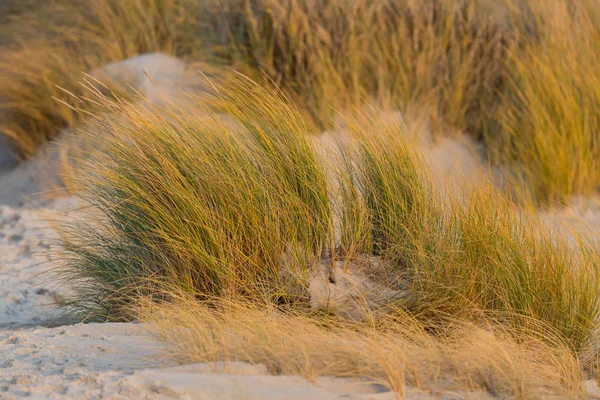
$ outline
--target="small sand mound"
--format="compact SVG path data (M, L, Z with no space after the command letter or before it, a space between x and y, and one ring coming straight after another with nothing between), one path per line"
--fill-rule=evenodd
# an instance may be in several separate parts
M73 169L71 153L86 147L81 136L70 130L66 130L51 142L41 147L37 154L19 165L7 141L0 136L0 205L19 206L26 204L31 207L42 207L55 197L65 195L64 188L69 185L64 176L65 172ZM155 103L174 100L182 94L181 88L194 88L199 81L197 72L182 60L160 53L153 53L138 56L123 61L112 63L90 72L91 77L105 83L116 83L123 87L129 87L149 101ZM77 129L86 129L85 124Z
M352 260L338 261L324 260L318 265L316 274L309 282L310 303L312 308L333 311L344 317L356 320L361 320L369 313L383 307L391 301L400 299L410 294L406 285L399 281L394 283L394 279L388 279L392 268L377 258L364 256Z

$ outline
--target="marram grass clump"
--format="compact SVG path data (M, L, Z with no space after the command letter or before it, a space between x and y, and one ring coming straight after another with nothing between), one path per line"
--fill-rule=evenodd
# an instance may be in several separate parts
M87 165L88 172L83 178L83 196L98 209L97 218L82 227L75 227L77 240L67 240L65 277L80 282L76 308L111 318L126 318L133 296L154 294L165 301L164 286L192 293L198 298L241 298L282 305L307 305L310 295L307 289L319 263L367 255L383 260L389 271L382 284L391 286L406 281L412 294L407 298L389 300L428 323L451 316L477 321L484 316L516 328L526 321L542 322L588 362L591 356L590 345L597 331L600 283L597 250L583 241L574 247L564 238L551 232L489 183L444 190L431 178L426 165L403 135L401 127L380 123L374 116L358 114L347 122L349 139L339 158L327 166L320 162L307 136L308 125L287 98L239 75L228 82L216 83L213 103L230 114L221 116L200 99L191 98L192 105L159 107L103 100L114 115L99 117L88 132L99 141Z
M82 286L80 302L112 317L123 315L127 301L147 284L168 283L205 296L245 296L283 303L290 303L303 299L311 260L317 260L330 249L332 221L326 177L309 144L303 120L285 98L270 92L243 78L238 78L234 84L219 89L219 98L226 99L230 116L219 115L205 106L166 109L147 105L140 107L125 103L111 103L110 108L117 115L100 117L91 128L92 135L102 138L98 151L90 162L82 195L99 210L102 217L80 232L85 239L66 246L70 268L66 274L91 284Z
M535 33L535 39L525 36L520 45L509 52L506 67L505 89L500 93L501 104L497 114L498 128L490 133L487 142L492 160L496 163L515 167L516 176L530 188L531 197L539 203L567 203L573 194L590 195L597 193L600 182L600 146L597 138L600 127L600 76L597 66L600 61L600 30L597 22L600 15L600 3L592 0L572 1L565 0L557 1L530 0L522 2L523 18L516 22L517 31L525 31L526 25Z
M574 247L565 235L550 231L537 217L520 208L504 193L496 188L484 177L482 181L456 188L450 187L442 188L435 183L421 157L402 136L400 127L382 123L372 117L349 120L348 126L355 139L354 144L346 148L342 168L342 184L344 196L343 223L343 247L373 254L391 263L396 272L409 280L413 296L405 306L426 319L452 315L476 320L482 315L495 318L515 327L526 325L528 320L545 322L588 361L593 354L589 347L595 338L600 308L600 258L596 247L582 239Z
M95 104L76 100L86 94L79 82L85 79L84 75L112 62L119 61L145 53L160 52L171 54L190 53L189 47L196 47L197 37L188 31L182 31L181 26L189 27L188 21L193 20L192 2L184 0L100 0L91 2L79 0L61 0L20 7L15 5L16 12L0 25L0 87L0 135L6 136L20 158L30 157L45 143L58 135L64 130L80 125L87 115L74 109L81 108L92 111ZM128 87L117 82L103 82L122 95L127 91ZM186 49L181 48L185 43Z

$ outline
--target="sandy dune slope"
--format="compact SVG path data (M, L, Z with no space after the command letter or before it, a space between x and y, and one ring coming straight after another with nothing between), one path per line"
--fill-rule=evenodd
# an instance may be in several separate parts
M49 146L47 152L14 168L13 160L0 151L0 268L0 399L232 399L394 399L398 396L382 387L359 380L322 377L310 382L300 377L269 375L264 366L239 363L209 365L201 364L178 366L158 339L152 336L147 326L135 323L72 324L55 309L70 289L52 280L52 272L59 264L52 252L58 244L54 221L63 221L79 204L75 198L50 199L40 194L49 190L42 182L59 181L54 167L59 146ZM185 69L181 62L162 55L147 55L117 64L112 64L102 72L113 77L124 73L141 92L151 99L158 95L161 85L173 86L179 82ZM427 157L434 165L436 176L449 176L453 179L469 180L481 166L476 147L463 138L435 141L428 140L424 147ZM431 394L407 387L407 399L447 398L487 399L489 395L484 392ZM552 214L547 218L554 223L554 217L563 220L579 217L594 223L600 220L600 206L584 210L575 206L570 212ZM329 153L339 139L332 132L315 139L316 146ZM154 84L147 83L142 68L153 77Z

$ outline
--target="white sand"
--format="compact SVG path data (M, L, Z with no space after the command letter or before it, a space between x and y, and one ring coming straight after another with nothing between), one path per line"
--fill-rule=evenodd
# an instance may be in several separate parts
M60 295L54 290L53 286L47 283L48 277L44 272L53 266L49 252L56 241L56 236L46 223L41 221L38 212L29 209L0 206L0 327L8 327L49 323L51 318L51 312L42 306L54 304L60 300Z

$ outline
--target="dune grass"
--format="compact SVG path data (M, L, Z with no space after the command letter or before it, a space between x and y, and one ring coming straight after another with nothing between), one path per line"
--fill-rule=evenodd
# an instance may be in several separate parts
M484 141L492 161L509 169L532 192L528 195L539 203L566 202L573 193L594 194L599 182L597 70L599 5L594 0L505 0L498 15L481 0L450 1L238 0L200 2L189 0L62 0L16 12L0 31L0 134L8 136L24 158L65 128L84 128L93 148L81 178L81 194L97 211L65 231L63 279L76 283L76 294L70 306L88 318L127 319L140 315L138 297L154 301L143 305L141 317L154 323L189 361L236 360L265 363L271 371L313 377L320 374L369 377L402 394L406 384L423 388L433 381L448 390L438 373L467 390L485 390L524 398L542 396L545 389L567 396L579 395L582 369L589 372L596 355L600 286L598 249L581 239L576 245L552 231L484 178L474 186L440 189L419 155L405 139L401 128L379 123L374 116L358 111L345 123L351 141L331 165L324 165L313 150L307 134L331 124L337 113L374 100L385 107L425 107L440 130L450 125ZM193 60L202 59L241 70L253 77L265 74L280 91L263 88L243 76L216 85L211 105L192 97L184 103L161 106L120 98L118 88L106 94L79 82L85 73L106 63L155 50ZM325 316L310 310L309 283L319 263L351 260L366 255L383 261L392 271L384 286L406 281L412 295L368 311L364 322L341 321L333 308ZM89 102L89 91L99 98Z
M15 49L3 50L3 56L0 62L0 84L2 88L0 96L0 130L14 147L19 157L24 158L35 154L39 147L60 133L63 129L75 127L86 117L84 111L92 108L90 103L79 100L77 96L84 96L85 90L77 81L85 79L83 72L100 63L95 57L79 57L66 48L48 46L47 42L41 42L16 45ZM123 82L108 81L99 86L108 94L126 95L127 89ZM77 57L77 63L71 60Z
M235 91L223 86L221 97L227 101L230 117L220 116L202 105L197 109L162 109L148 104L141 108L125 103L111 103L111 111L118 115L97 120L91 131L99 140L99 148L104 149L91 162L91 172L83 178L87 187L82 196L103 213L105 218L76 236L88 238L80 245L68 245L72 266L69 273L76 279L92 280L82 287L82 304L88 300L109 316L120 316L121 299L129 299L146 280L175 282L187 290L196 290L204 296L236 296L265 297L275 302L292 303L304 299L309 260L319 259L330 247L332 219L325 175L309 145L304 123L295 110L284 98L274 96L244 78L238 78Z
M486 17L485 9L476 1L361 1L357 2L308 0L279 2L270 0L255 2L254 8L245 0L231 0L209 8L209 23L220 36L223 47L230 50L223 56L265 72L281 87L290 92L301 106L308 109L317 122L327 125L331 122L333 108L359 105L365 98L374 97L380 103L403 107L413 102L427 103L452 123L462 127L474 121L485 105L497 82L502 64L502 31Z
M383 308L365 309L365 321L375 321L381 314L408 313L433 335L444 335L449 318L485 326L487 320L540 340L550 337L563 344L586 369L593 363L599 309L600 281L597 250L583 241L576 246L551 231L491 185L485 183L467 188L442 190L430 176L425 165L398 128L358 114L346 123L352 138L334 163L322 165L308 140L309 125L286 97L240 76L215 87L216 96L212 103L230 112L222 116L196 98L196 105L161 107L103 100L113 114L99 117L89 129L89 134L101 140L88 161L89 172L83 179L82 196L98 209L96 217L70 229L65 243L63 279L76 283L73 309L99 318L128 319L137 296L148 296L162 304L181 290L199 300L244 301L307 312L312 294L307 290L319 264L365 256L375 257L390 266L390 273L379 284L393 286L399 281L407 282L411 295L400 299L391 298ZM336 183L328 179L328 169L338 165Z
M246 66L246 72L258 69L265 72L281 87L288 91L316 122L327 127L335 109L357 106L369 99L404 110L414 106L428 109L435 131L447 131L458 128L483 141L493 164L506 167L517 186L526 188L525 200L533 199L537 204L567 203L572 194L594 194L600 184L597 140L598 74L595 68L599 54L596 18L600 12L599 4L592 0L575 1L507 0L494 2L477 0L412 2L408 1L290 1L283 4L268 0L249 6L247 2L231 0L207 12L217 21L208 23L220 36L227 57Z
M594 0L544 2L540 0L383 1L303 0L212 0L201 2L189 0L103 0L90 3L82 0L62 0L32 7L27 3L0 26L4 57L0 69L3 90L0 94L0 134L8 135L22 157L31 155L41 143L79 122L77 115L50 98L55 97L69 103L72 97L56 88L56 84L80 96L81 73L110 62L155 50L194 61L199 60L240 71L255 78L264 73L302 108L319 127L330 127L336 110L347 109L371 100L392 108L428 110L435 133L462 130L485 143L492 163L506 167L516 182L527 187L527 196L539 204L566 203L571 195L595 193L599 180L596 136L597 126L597 31L594 17L600 10Z
M600 8L595 0L568 1L519 0L403 1L341 1L291 0L287 2L230 0L226 2L208 2L201 21L213 32L209 43L221 44L214 52L249 75L257 69L266 73L322 126L329 126L334 112L374 99L380 104L405 110L416 107L428 109L435 133L459 129L484 142L492 164L503 167L524 196L521 200L532 200L538 205L565 204L573 194L595 194L599 183L597 132L598 84L598 31L596 21Z
M574 350L588 349L596 328L599 309L599 260L597 249L582 239L574 249L565 235L550 231L535 215L517 207L510 197L493 186L489 179L483 176L480 182L442 189L430 176L426 165L402 136L402 127L382 123L373 118L351 120L348 125L356 138L357 145L348 149L344 159L355 160L343 169L343 176L354 177L343 181L347 219L352 234L344 247L375 255L391 262L397 271L410 279L412 292L418 295L408 307L416 313L457 316L462 314L467 318L477 318L477 313L490 313L512 326L523 325L523 318L546 322L570 341ZM359 223L362 229L351 226ZM589 361L590 353L584 355Z
M308 315L263 304L251 304L232 301L202 303L182 294L172 303L159 305L142 299L137 315L143 321L150 323L154 332L169 345L171 355L183 363L245 362L265 365L269 374L302 376L311 381L326 376L363 379L397 393L399 399L422 395L451 396L468 399L488 392L494 396L526 399L547 398L586 398L581 385L580 363L565 344L550 335L541 341L538 334L527 336L522 329L517 335L505 327L489 325L485 329L456 319L446 320L445 335L436 337L427 332L420 321L410 314L400 311L394 316L381 316L371 325L341 320L322 315Z
M0 43L3 56L0 61L0 134L7 136L20 157L25 158L32 155L44 143L66 128L77 126L85 114L72 108L91 107L92 103L77 101L77 97L85 95L85 91L80 83L85 79L84 74L113 61L119 61L139 54L158 51L169 53L181 53L189 51L176 47L184 43L193 44L191 38L183 38L177 28L194 15L186 11L186 2L173 0L130 0L124 1L104 0L91 2L78 0L64 0L39 4L35 7L14 5L16 10L0 28ZM125 94L125 87L117 82L102 82L121 94Z
M499 77L503 51L501 30L486 19L484 9L474 0L415 3L411 1L358 2L301 0L275 1L255 1L239 0L198 2L187 0L102 0L94 3L78 0L60 0L20 12L0 29L8 45L16 45L2 70L3 81L15 83L1 97L7 110L8 126L0 130L7 133L24 156L30 155L38 145L71 124L72 114L56 120L56 114L68 112L47 109L52 94L66 100L53 86L58 83L72 92L78 92L81 74L106 63L148 52L159 51L193 60L201 59L231 66L251 76L265 73L284 90L322 126L330 125L334 109L357 105L367 98L375 98L379 103L403 107L413 103L427 106L456 126L479 125L480 110L485 108ZM36 60L58 58L62 62L40 63ZM55 76L52 80L34 77ZM32 111L27 114L21 110L26 107Z
M363 210L352 214L359 213L365 226L363 242L368 244L367 250L391 260L401 270L407 270L412 280L412 290L420 295L418 308L433 305L436 311L455 315L472 310L484 310L519 318L524 316L548 322L562 333L574 340L575 349L583 345L594 328L598 311L598 256L592 248L580 243L582 250L573 251L566 240L542 227L535 217L518 209L510 199L486 181L443 193L427 175L426 167L398 134L400 127L391 132L389 126L371 121L365 134L364 122L354 126L354 132L359 135L357 155L361 161L352 181L347 183L357 188L346 191L360 197L352 202ZM584 312L573 313L574 308Z
M532 190L533 198L546 202L566 203L572 194L590 195L597 192L600 181L599 148L598 144L600 92L599 77L597 67L600 55L599 41L600 37L597 20L600 15L600 5L594 1L556 1L548 2L531 0L526 2L529 27L535 32L536 40L526 40L510 54L503 105L499 114L500 129L489 140L493 158L502 163L517 165L520 176Z

